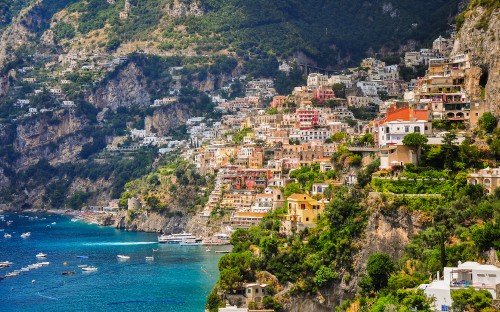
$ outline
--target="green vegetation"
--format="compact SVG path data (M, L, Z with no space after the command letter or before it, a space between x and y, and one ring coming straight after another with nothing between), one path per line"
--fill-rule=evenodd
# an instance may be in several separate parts
M497 127L498 121L496 117L490 112L484 112L482 116L479 121L479 125L481 129L485 131L487 133L492 133L495 128Z
M253 227L248 230L238 230L231 236L231 243L234 247L232 254L226 255L220 260L219 267L221 274L217 287L226 291L230 291L243 282L255 281L255 273L259 271L267 271L276 276L281 284L290 281L295 283L293 293L314 293L318 288L327 286L338 279L340 270L346 270L352 273L354 269L351 257L358 248L355 242L361 234L366 221L367 214L361 207L359 203L366 195L358 190L342 188L337 191L328 206L317 227L308 231L289 237L284 237L278 233L281 215L279 210L264 220L259 227Z

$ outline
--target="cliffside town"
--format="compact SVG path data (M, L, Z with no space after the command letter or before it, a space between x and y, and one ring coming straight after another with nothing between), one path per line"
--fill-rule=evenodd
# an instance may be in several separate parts
M474 304L451 295L453 290L470 286L486 297L478 311L498 307L498 281L483 274L497 275L499 230L500 144L500 46L499 5L472 1L456 31L438 37L425 48L415 50L412 43L396 53L373 52L354 67L322 66L300 51L268 59L252 49L244 51L213 34L202 40L198 19L226 12L199 1L171 1L162 5L165 16L156 20L166 31L151 28L151 42L135 33L132 40L117 37L118 30L134 33L126 25L139 17L138 8L152 9L146 2L110 0L100 3L107 23L93 25L87 16L79 26L72 19L87 14L88 3L52 8L59 13L49 18L43 14L47 1L39 0L24 9L3 29L0 41L0 209L59 209L83 211L102 224L135 231L174 233L189 231L211 242L218 237L231 237L234 252L220 260L221 276L206 304L209 311L246 311L256 309L283 311L344 311L397 309L450 310L453 301L469 308ZM395 20L402 12L385 2L382 11ZM380 258L382 275L373 272L374 255ZM350 56L339 53L337 64L346 64Z

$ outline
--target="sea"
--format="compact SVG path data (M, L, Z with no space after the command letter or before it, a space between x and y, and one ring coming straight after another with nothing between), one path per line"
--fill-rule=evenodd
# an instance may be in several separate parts
M34 214L3 214L3 221L0 215L0 262L7 261L14 262L9 268L0 268L0 276L38 262L46 261L51 264L24 272L16 276L0 280L0 312L22 311L26 312L43 311L138 311L195 312L204 311L206 298L218 279L218 261L222 255L213 251L226 249L230 246L214 246L208 253L204 246L183 246L157 243L157 234L151 233L131 232L71 220L64 215ZM85 265L97 267L96 272L83 272L81 267ZM118 254L130 256L130 260L122 261L117 259ZM47 255L45 259L39 259L35 256L41 252ZM21 233L32 232L28 238L21 238ZM147 256L154 256L154 261L146 261ZM11 234L12 238L4 238L5 233ZM75 272L75 274L62 275L63 272Z

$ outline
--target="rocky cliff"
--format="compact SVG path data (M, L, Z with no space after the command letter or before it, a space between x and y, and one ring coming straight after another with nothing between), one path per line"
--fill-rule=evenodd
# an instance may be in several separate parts
M471 69L467 71L466 80L466 89L471 99L471 105L479 104L484 107L484 111L490 111L500 117L500 10L493 10L492 12L481 6L475 8L466 12L464 22L456 38L453 54L468 53L471 65Z
M304 311L302 312L325 311L330 311L341 304L344 300L354 299L358 289L358 282L362 276L366 274L366 264L369 256L374 253L386 253L396 260L403 256L405 247L410 241L412 237L420 231L425 225L428 219L422 212L411 212L402 207L398 209L390 209L390 200L382 199L378 194L371 194L363 204L370 213L365 231L362 237L356 244L359 252L353 256L354 260L354 272L343 271L339 273L339 277L330 287L321 289L315 296L300 297L286 296L284 298L286 311L291 312Z
M80 133L84 126L88 125L88 121L83 117L75 117L73 113L65 110L59 110L45 114L39 114L17 123L15 133L14 149L20 156L16 162L15 169L17 170L22 169L34 164L40 159L46 159L53 165L66 162L74 161L78 159L78 154L81 150L83 145L92 139Z
M114 215L107 215L103 216L98 220L100 224L130 231L157 232L168 233L179 233L184 231L189 221L189 216L172 215L147 211L139 213L135 213L123 210Z
M133 63L129 63L124 69L120 70L115 77L104 82L102 87L96 89L88 98L89 102L101 109L106 108L115 110L119 107L143 106L148 106L150 104L150 96L147 91L145 78L141 70Z

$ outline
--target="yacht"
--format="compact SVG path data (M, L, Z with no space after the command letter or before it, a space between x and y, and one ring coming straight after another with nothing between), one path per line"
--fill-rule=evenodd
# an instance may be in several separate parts
M94 272L98 270L96 267L90 266L86 266L88 267L83 267L81 268L83 272Z
M117 255L117 258L120 260L126 260L130 259L130 256L121 255Z
M202 239L200 238L196 238L197 237L193 238L187 238L183 239L180 243L181 246L198 246L202 244Z
M10 238L13 236L11 234L7 233L5 233L4 236L4 238Z
M183 233L167 235L164 234L158 237L158 241L159 243L176 244L180 244L183 240L190 239L197 239L197 237L196 237L190 233L184 233L186 232Z
M31 233L32 232L27 232L22 234L21 233L21 238L26 238L30 237Z
M48 255L41 252L37 254L36 257L39 258L44 258Z

